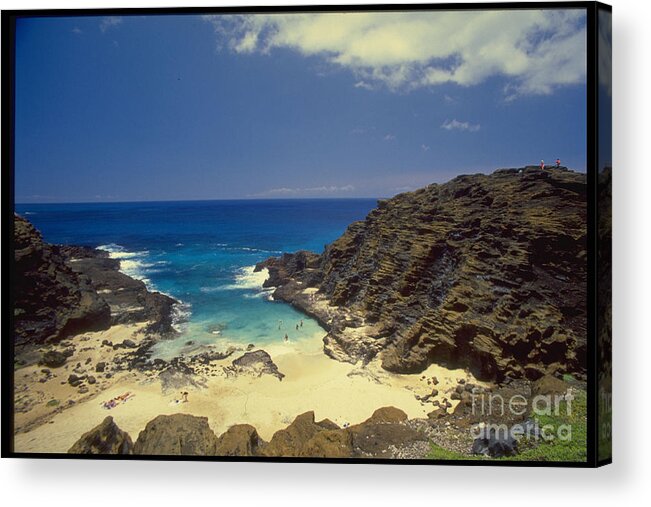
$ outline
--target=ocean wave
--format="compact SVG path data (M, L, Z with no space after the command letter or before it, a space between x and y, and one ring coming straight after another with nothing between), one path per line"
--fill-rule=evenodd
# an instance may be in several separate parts
M218 292L224 290L228 286L221 285L219 286L213 286L215 287L207 286L201 287L199 288L200 292L205 293L211 293Z
M223 251L244 252L256 253L275 254L279 254L283 253L282 251L274 250L263 249L254 247L242 246L233 245L225 243L213 243L212 246L218 249Z
M173 329L180 333L184 333L187 329L192 313L192 305L189 303L180 301L173 306L171 318L172 322L171 324Z
M158 263L147 262L146 258L149 254L148 250L138 251L128 251L123 246L113 243L98 246L97 248L108 252L110 258L119 260L120 264L120 271L132 278L142 281L146 286L148 290L156 290L147 274L147 270ZM159 261L165 263L168 261Z
M235 283L224 286L224 288L234 290L242 290L253 289L262 290L264 282L268 279L269 275L268 269L264 268L257 272L255 270L255 266L246 266L239 269L235 276Z

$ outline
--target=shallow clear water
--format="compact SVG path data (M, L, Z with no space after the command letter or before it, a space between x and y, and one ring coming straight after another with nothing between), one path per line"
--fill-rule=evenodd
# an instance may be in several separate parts
M186 342L191 340L198 344L251 343L258 345L281 341L286 333L291 341L311 336L320 330L318 324L284 303L270 301L270 292L262 289L265 273L253 273L252 266L268 257L303 249L321 252L326 244L340 236L351 222L363 219L376 204L374 199L318 200L268 200L87 204L16 204L16 211L31 221L50 243L85 245L104 248L121 261L121 269L129 275L144 280L151 289L162 291L182 302L178 309L178 327L183 333L178 339L159 343L154 354L160 357L169 357L187 349ZM303 319L303 327L295 328Z

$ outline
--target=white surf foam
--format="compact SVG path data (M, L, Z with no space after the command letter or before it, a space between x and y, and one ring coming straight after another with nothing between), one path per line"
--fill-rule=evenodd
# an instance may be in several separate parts
M255 272L255 266L245 266L247 267L240 268L235 276L235 283L224 286L224 288L233 290L250 289L255 289L262 290L264 282L269 278L269 274L268 269L264 268L257 272Z

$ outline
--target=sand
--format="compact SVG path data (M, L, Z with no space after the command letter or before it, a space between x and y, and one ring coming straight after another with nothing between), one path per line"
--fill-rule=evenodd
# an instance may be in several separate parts
M54 377L46 382L39 382L41 367L31 366L15 371L17 406L20 396L27 411L15 414L15 446L16 452L66 452L80 436L98 424L108 415L135 440L148 421L162 414L187 413L208 418L209 424L218 435L234 424L247 423L254 425L263 439L269 440L274 432L287 426L299 414L313 410L317 419L328 418L340 425L359 423L366 419L379 407L394 406L406 412L410 418L424 417L435 408L430 402L423 403L415 397L431 393L434 385L426 381L437 377L439 395L435 399L449 398L459 379L479 384L468 372L432 365L425 372L415 375L392 374L381 369L377 360L364 367L336 361L326 356L322 350L322 332L295 342L280 343L264 347L285 377L282 381L271 375L254 376L246 374L227 376L222 369L243 352L213 363L199 371L196 379L203 387L183 388L189 392L188 402L182 402L181 390L164 394L156 374L144 374L140 372L119 372L109 379L92 372L91 366L100 360L110 361L116 352L99 344L106 339L116 343L128 338L137 342L143 335L136 333L144 324L115 326L105 332L87 333L69 340L77 344L77 351L65 367L51 370ZM89 372L99 380L84 395L65 381L77 362L84 366L90 356ZM132 393L133 397L109 410L103 408L102 403L127 392ZM47 405L49 400L59 400L58 406Z

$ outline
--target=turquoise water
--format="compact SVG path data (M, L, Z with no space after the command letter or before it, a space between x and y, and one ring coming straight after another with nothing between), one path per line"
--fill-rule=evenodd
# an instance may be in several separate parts
M73 244L104 248L121 261L121 269L127 274L143 280L150 288L170 295L181 302L176 311L175 326L182 334L179 338L159 344L154 355L165 358L201 345L234 343L262 345L283 340L285 333L292 342L320 331L318 324L284 303L272 301L270 292L262 288L264 273L253 273L252 266L268 257L303 249L321 252L324 246L342 234L351 222L363 219L376 204L375 199L263 200L88 204L16 204L16 211L31 221L42 233L46 241L59 244ZM303 327L295 328L303 319Z

